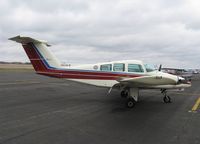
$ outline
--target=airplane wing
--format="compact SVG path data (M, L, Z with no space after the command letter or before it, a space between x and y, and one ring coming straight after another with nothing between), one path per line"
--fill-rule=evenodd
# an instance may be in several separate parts
M175 84L178 82L175 80L171 79L167 77L159 76L139 76L141 77L131 78L123 78L123 77L118 79L117 81L122 84L130 86L142 87L149 86L163 85L170 84Z

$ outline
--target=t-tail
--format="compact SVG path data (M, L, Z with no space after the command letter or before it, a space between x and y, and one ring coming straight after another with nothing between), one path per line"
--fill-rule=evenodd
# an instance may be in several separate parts
M23 47L34 68L37 73L42 73L40 74L47 72L51 69L55 68L59 68L61 67L61 63L60 62L52 53L48 47L50 46L46 41L34 39L29 37L15 36L17 37L9 38L9 40L12 40L22 44Z

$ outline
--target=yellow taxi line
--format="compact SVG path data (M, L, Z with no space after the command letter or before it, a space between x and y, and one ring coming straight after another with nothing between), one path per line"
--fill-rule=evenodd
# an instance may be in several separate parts
M193 107L192 106L192 111L196 111L198 108L200 104L200 96L196 101Z
M199 94L196 93L173 93L179 95L194 96Z

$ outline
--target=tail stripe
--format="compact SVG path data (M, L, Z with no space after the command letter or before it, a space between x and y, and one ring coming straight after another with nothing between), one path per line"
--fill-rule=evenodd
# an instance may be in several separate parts
M23 45L24 49L28 56L33 66L36 71L45 71L49 70L47 68L42 61L42 60L38 54L35 48L33 50L33 46L29 43L25 45Z
M52 67L51 67L43 56L39 51L37 47L32 43L30 43L31 45L35 50L38 55L40 60L43 62L47 69L56 69Z

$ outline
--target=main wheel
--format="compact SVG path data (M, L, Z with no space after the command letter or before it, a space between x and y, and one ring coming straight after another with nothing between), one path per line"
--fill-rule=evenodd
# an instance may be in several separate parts
M164 102L167 103L171 103L171 98L168 96L164 96L163 99Z
M128 98L127 103L127 107L129 108L133 108L135 106L136 102L133 98Z
M128 96L128 92L124 90L122 91L121 92L121 97L127 97Z

